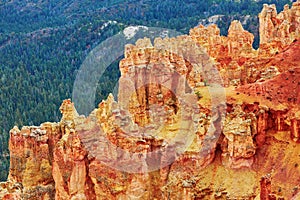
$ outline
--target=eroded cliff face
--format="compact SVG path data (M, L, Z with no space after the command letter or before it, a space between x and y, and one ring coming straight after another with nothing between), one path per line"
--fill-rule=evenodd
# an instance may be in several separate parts
M279 52L294 41L294 40L299 38L300 30L300 3L298 0L296 3L295 1L290 9L288 5L285 6L283 11L278 14L275 5L269 5L265 4L262 11L259 15L260 29L259 27L260 35L260 48L261 56L269 56Z
M265 4L262 11L259 15L260 28L260 45L258 50L254 50L252 47L254 35L244 30L240 22L234 20L231 24L228 31L228 37L220 36L220 30L216 25L212 25L205 27L201 25L190 30L190 36L199 44L204 47L209 55L215 59L215 63L222 77L225 87L232 85L234 86L246 84L262 81L270 79L277 75L277 71L284 72L287 68L280 65L287 65L285 64L293 65L294 59L290 61L285 60L284 62L279 64L280 60L274 61L276 57L281 57L277 54L284 54L287 56L296 55L296 52L290 55L284 52L289 50L292 43L297 43L299 38L300 2L298 1L293 3L291 9L287 4L281 13L277 14L275 5L269 5Z
M273 179L281 192L273 195L289 197L295 194L291 190L296 189L299 174L297 155L286 157L286 153L297 154L296 143L291 140L288 135L288 127L298 131L295 125L286 124L286 117L284 111L274 111L257 103L240 105L228 104L228 109L222 136L215 145L212 137L206 137L209 133L208 128L199 130L195 141L186 152L178 156L175 149L176 145L167 143L171 139L162 134L176 134L176 128L168 126L168 130L158 131L153 128L139 128L127 112L124 116L123 111L110 95L107 101L102 102L97 109L87 118L76 116L73 119L65 116L59 124L44 124L30 132L24 127L21 132L15 127L11 132L11 143L16 148L11 148L12 162L8 186L10 194L3 199L29 199L53 199L55 194L56 199L170 199L237 198L252 199L259 194L259 177L268 173L278 173ZM38 134L37 143L33 143L32 150L25 147L20 139L25 132ZM66 100L62 107L71 107L70 111L74 110L73 104ZM283 131L281 138L275 134L270 134L270 131ZM286 185L285 177L289 177L290 185ZM274 162L266 161L268 157L272 157ZM283 154L285 164L280 165ZM157 154L148 154L156 150L160 152ZM56 142L52 143L49 139L52 136ZM216 145L220 145L222 149L216 150ZM24 152L30 152L28 157L24 156ZM69 117L75 112L65 114ZM132 170L140 173L128 173ZM207 143L213 146L202 146ZM240 183L232 186L236 181ZM34 157L35 162L30 164ZM283 176L280 170L285 171ZM203 125L203 120L198 122ZM152 134L156 131L159 135ZM273 166L276 161L278 166ZM35 130L47 130L44 132ZM293 162L287 162L293 158ZM27 137L26 143L30 142ZM293 136L295 132L290 132Z
M207 27L200 26L190 30L190 35L174 38L156 39L153 44L146 38L137 41L135 45L126 45L125 50L125 57L120 63L121 74L118 101L110 94L88 117L78 115L72 100L65 100L60 107L62 118L59 123L44 123L37 127L24 127L20 130L15 126L10 132L10 171L7 183L0 183L0 196L6 199L139 199L290 199L299 197L300 157L300 135L299 85L300 65L297 54L300 52L298 38L299 8L300 2L296 1L291 9L287 7L278 16L274 6L265 5L260 16L261 45L259 51L252 49L253 35L244 30L240 22L236 21L232 22L227 37L220 36L219 29L214 25ZM286 22L291 27L285 28ZM274 49L279 53L274 55Z
M238 21L233 21L230 26L228 32L228 37L220 36L220 32L219 28L215 25L211 25L207 27L201 25L190 30L190 35L193 39L198 44L204 47L209 55L215 59L215 64L219 71L222 77L225 86L234 85L240 85L243 80L243 75L245 72L245 62L250 59L256 57L258 52L252 48L254 37L250 32L244 30L241 23Z
M9 143L10 153L10 172L8 178L8 182L4 185L7 192L12 194L4 196L4 199L53 199L55 191L54 182L52 174L53 150L55 145L61 137L61 133L59 125L55 123L45 123L37 127L24 127L20 130L15 126L10 132L10 139Z

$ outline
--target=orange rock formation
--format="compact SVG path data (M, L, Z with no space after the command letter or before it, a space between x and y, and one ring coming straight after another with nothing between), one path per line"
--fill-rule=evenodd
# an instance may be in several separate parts
M121 72L118 103L111 94L87 117L78 115L71 100L65 100L60 108L63 116L59 123L44 123L37 127L24 127L20 130L15 126L10 132L10 170L8 181L0 184L2 199L67 199L235 199L290 199L299 197L300 169L300 138L299 81L300 77L299 46L300 1L296 1L290 10L286 5L283 12L278 15L274 6L265 5L260 16L260 47L258 51L252 48L253 35L244 30L240 22L232 21L227 37L221 36L218 28L214 25L207 27L200 26L191 30L189 36L180 36L176 38L156 39L153 44L147 38L136 41L136 45L126 45L125 50L125 57L120 63Z

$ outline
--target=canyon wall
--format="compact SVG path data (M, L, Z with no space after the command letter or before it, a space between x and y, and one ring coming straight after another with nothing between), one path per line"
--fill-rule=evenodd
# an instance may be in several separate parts
M300 63L295 59L299 53L299 0L289 9L286 5L283 12L277 15L275 6L265 5L260 16L260 34L261 42L259 50L252 49L253 35L244 30L240 22L234 20L229 29L227 37L221 36L218 27L214 25L208 27L198 26L191 30L189 35L163 39L157 38L153 43L147 38L138 40L135 45L126 45L124 56L120 63L121 76L119 82L118 102L111 94L88 116L80 116L71 100L65 100L60 107L62 118L58 123L44 123L39 126L24 127L20 130L15 126L10 132L10 169L8 181L0 184L0 196L4 199L74 199L231 199L291 199L299 196L300 158L299 134L300 126L299 93ZM283 55L288 59L277 62Z
M281 131L288 135L290 129L298 131L300 126L286 124L286 113L282 111L275 111L257 103L227 104L227 113L222 134L215 140L218 130L217 123L212 133L206 121L212 113L201 112L202 120L197 123L206 125L206 128L195 129L193 140L183 153L179 148L183 146L170 142L169 134L179 134L183 132L184 137L188 137L190 131L167 125L166 130L158 131L153 127L143 127L136 126L131 115L121 108L111 95L107 100L102 102L99 106L89 117L78 116L75 111L74 106L68 99L62 104L63 112L63 118L61 122L52 124L47 122L39 127L25 127L20 131L16 127L11 130L11 167L8 181L5 186L10 194L5 194L4 199L125 199L170 199L237 198L254 199L259 193L259 177L280 169L273 168L271 163L261 161L271 156L278 163L285 149L272 150L282 145L289 149L296 144L291 138L279 139L269 133L275 131ZM286 163L285 170L295 170L279 177L274 176L277 185L278 181L283 192L272 195L290 197L295 194L288 192L297 185L299 171L293 164L298 162L296 156L293 163ZM216 182L208 177L213 176L225 177L227 173L236 178L225 178L227 182ZM230 187L236 180L243 184L250 182L254 188L244 185L237 189ZM286 182L286 174L289 179L289 183L294 184L292 188ZM178 143L183 140L182 136L176 137ZM217 119L223 116L213 116Z

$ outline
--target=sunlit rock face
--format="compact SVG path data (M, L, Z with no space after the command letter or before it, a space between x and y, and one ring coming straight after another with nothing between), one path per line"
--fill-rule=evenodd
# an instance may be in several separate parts
M195 27L188 35L165 39L157 38L153 43L147 38L138 40L134 45L126 45L124 56L120 63L121 76L119 82L118 100L111 94L104 100L87 116L80 116L71 100L64 100L60 108L63 117L59 123L44 123L39 126L24 127L20 129L15 126L10 132L10 171L7 183L0 183L0 197L4 199L73 199L110 199L114 200L151 199L290 199L299 197L300 157L299 135L300 125L299 97L300 91L299 29L299 0L290 8L286 7L278 15L274 6L265 5L260 15L260 32L261 42L259 51L252 48L253 35L244 30L240 22L234 20L229 29L227 37L221 36L217 25Z
M243 28L239 21L233 21L230 26L228 32L228 37L220 36L220 29L215 25L211 25L207 27L201 25L190 30L190 35L192 39L205 48L207 52L214 60L223 80L224 86L234 86L247 84L259 81L267 80L275 76L270 76L273 70L273 74L276 74L274 70L278 68L279 72L283 72L286 67L279 64L277 60L275 62L273 58L279 58L281 54L290 48L290 46L297 42L300 36L299 26L300 14L299 16L300 2L298 1L293 3L291 8L287 5L285 6L283 11L278 14L275 5L269 5L265 4L262 11L259 15L259 20L260 24L259 28L260 36L260 45L258 51L252 48L254 36ZM294 65L293 60L298 59L294 57L290 64ZM297 54L293 53L287 56L289 57ZM286 63L289 61L283 61Z
M228 32L228 37L220 36L220 29L214 24L207 27L201 25L190 30L190 36L196 41L200 44L205 47L209 55L215 58L222 58L240 59L243 57L251 57L255 55L255 52L252 46L254 39L254 35L243 29L241 22L236 20L231 23Z
M224 127L223 132L225 136L223 143L222 155L223 159L223 163L228 166L234 168L239 168L244 166L249 167L253 164L253 157L255 154L256 147L253 140L255 135L257 134L257 121L256 117L254 113L245 113L239 105L237 105L232 113L228 113Z
M136 45L127 45L125 48L125 58L120 63L121 77L119 81L120 83L118 99L121 107L127 110L134 115L134 120L139 126L144 126L155 120L159 120L165 111L167 121L171 122L177 119L176 114L181 112L180 105L184 103L185 99L196 97L193 90L197 84L203 83L204 79L213 83L218 83L218 79L212 75L206 76L206 71L213 70L213 63L201 47L192 47L196 45L190 37L186 36L181 36L177 38L163 39L157 38L152 45L149 39L142 39L137 41ZM157 106L162 110L158 116Z
M54 182L52 174L53 150L54 144L56 144L61 136L61 133L58 124L54 123L45 123L38 127L24 127L20 130L15 126L10 132L10 139L9 143L10 151L10 169L8 179L6 186L8 192L12 193L12 197L7 197L7 199L13 198L14 199L22 198L29 199L49 199L54 198L55 191Z
M300 1L294 2L291 8L287 5L284 7L283 11L278 14L275 5L270 5L264 4L263 10L259 15L259 19L260 27L259 25L260 39L260 55L264 57L267 56L271 56L281 51L286 47L292 43L295 39L299 38L300 34Z
M235 20L231 24L228 31L228 37L220 36L220 32L219 28L215 25L211 25L207 27L201 25L190 30L190 35L194 41L204 47L209 55L214 58L215 64L219 71L222 77L224 86L235 85L239 85L243 83L247 64L247 61L257 57L257 51L253 49L252 45L254 40L254 35L243 29L241 22ZM246 76L251 76L251 74L247 74Z

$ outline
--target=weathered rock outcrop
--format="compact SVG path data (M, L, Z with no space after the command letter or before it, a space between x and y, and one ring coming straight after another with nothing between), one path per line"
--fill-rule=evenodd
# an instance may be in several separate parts
M262 177L260 183L260 189L261 187L260 195L260 199L263 200L276 199L276 197L272 196L271 191L271 185L270 174L267 175Z
M38 127L24 127L20 130L15 126L10 132L10 139L9 143L10 151L10 170L7 185L8 192L13 193L14 198L17 199L20 197L26 199L53 199L55 192L54 182L52 174L53 150L54 145L56 144L61 136L61 133L58 124L54 123L45 123ZM13 198L5 195L4 199L8 199Z
M205 80L207 84L212 84L221 85L222 83L219 75L214 66L213 62L200 46L196 45L194 41L189 36L181 36L176 38L167 38L163 39L157 38L152 45L149 39L142 39L137 41L136 45L127 45L125 48L125 58L120 63L121 76L119 82L120 84L118 97L120 106L124 109L129 111L134 117L134 121L139 125L144 126L150 122L150 117L152 114L152 119L151 123L156 120L166 120L171 123L178 117L174 116L180 113L180 104L196 98L194 88L202 84ZM162 116L164 111L166 114L165 119L158 119L158 113ZM162 112L155 110L156 105L160 105ZM196 100L192 101L196 104Z
M78 115L72 100L65 100L60 107L62 118L59 123L44 123L37 127L24 127L20 130L15 126L10 132L10 149L11 161L10 172L7 183L0 183L0 195L4 199L100 199L227 199L276 199L297 197L300 173L299 167L300 135L299 84L300 76L299 63L295 55L299 50L299 43L294 40L298 33L299 0L290 8L277 15L275 6L265 6L260 16L261 26L261 48L256 52L252 47L253 35L244 30L240 22L236 21L232 22L227 37L220 36L219 29L214 25L207 27L200 26L191 30L190 35L174 38L156 39L153 44L146 38L137 41L135 45L126 45L125 50L125 57L120 63L121 74L118 101L110 94L88 117ZM283 31L287 31L283 19L289 20L290 26L288 35ZM294 60L280 60L284 53ZM273 59L274 44L279 52ZM221 85L237 87L222 88Z
M230 26L228 32L228 37L220 36L220 32L219 28L215 25L211 25L207 27L201 25L190 30L190 35L195 41L206 49L207 53L212 57L215 58L215 64L220 72L225 86L237 84L241 84L240 81L242 78L244 71L244 63L251 58L256 57L257 53L252 46L254 38L253 34L249 33L250 32L244 30L241 23L238 21L233 21Z
M252 46L254 39L254 35L243 29L241 22L236 20L231 23L228 32L228 37L220 36L220 29L214 24L207 27L201 25L190 30L190 36L196 41L200 44L205 47L209 55L215 58L219 59L226 58L236 60L254 56L255 52Z
M281 13L277 14L276 5L270 5L264 4L263 10L259 15L260 29L259 27L260 37L260 56L267 56L269 57L279 52L294 41L294 40L300 38L300 0L295 1L290 9L288 5L285 5L284 9Z
M229 167L237 168L246 167L251 167L255 153L256 147L253 140L257 132L257 121L256 117L254 113L245 113L242 109L240 105L237 105L232 113L227 113L225 124L223 129L223 133L225 136L222 146L222 153L223 163Z
M59 141L55 144L53 154L52 172L55 183L55 187L56 191L55 195L55 199L67 200L70 199L95 199L95 193L93 189L93 185L88 175L88 165L87 152L82 145L79 136L74 129L76 128L75 119L78 115L73 104L70 100L65 100L61 106L60 109L62 113L62 119L60 123L60 128L62 135Z
M272 111L271 113L273 122L267 122L273 124L276 131L283 131L290 130L291 136L295 141L299 141L299 123L298 125L299 117L299 105L300 101L299 92L299 82L300 68L295 68L283 73L268 81L261 83L252 84L241 87L238 90L250 96L257 97L260 99L266 99L271 102L278 106L277 111Z
M275 5L269 5L265 4L263 10L259 15L260 27L260 46L258 50L254 50L252 47L254 36L249 32L244 30L240 22L234 20L231 24L228 31L228 37L220 36L220 30L216 25L212 25L205 27L201 25L190 30L190 35L193 40L205 48L208 54L215 59L215 64L220 72L225 86L233 85L234 86L252 83L258 81L263 81L271 78L274 76L268 76L274 68L281 72L286 70L285 64L283 64L282 69L278 68L280 60L276 59L277 55L281 53L287 56L295 55L298 53L287 54L289 53L283 53L288 49L291 44L297 42L300 36L299 26L300 16L300 0L294 3L290 9L288 5L286 5L281 13L277 14ZM290 60L292 67L293 65L294 60ZM289 63L285 61L282 63Z

